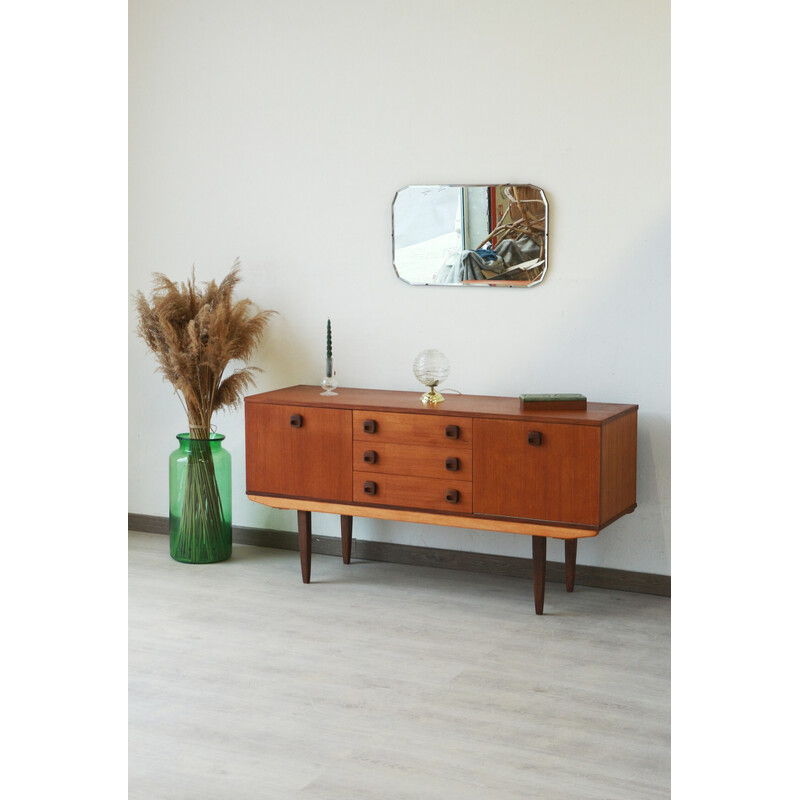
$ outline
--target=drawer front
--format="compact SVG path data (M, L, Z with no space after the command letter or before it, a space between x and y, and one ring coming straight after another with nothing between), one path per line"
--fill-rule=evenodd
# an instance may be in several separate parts
M326 500L348 501L352 494L352 415L349 410L325 409L297 406L283 406L267 404L245 404L246 456L246 491Z
M382 412L353 411L353 441L379 441L419 445L439 445L457 448L470 448L472 444L472 431L473 421L470 417L428 416L423 414Z
M449 511L466 514L472 513L472 483L465 481L447 480L353 471L353 501L360 504L393 506L428 511Z
M475 421L473 458L474 512L480 514L573 524L598 525L600 520L600 498L601 428L593 426L483 419Z
M378 474L390 474L464 481L472 481L472 449L460 447L414 445L400 444L378 441L353 441L353 466L356 470Z

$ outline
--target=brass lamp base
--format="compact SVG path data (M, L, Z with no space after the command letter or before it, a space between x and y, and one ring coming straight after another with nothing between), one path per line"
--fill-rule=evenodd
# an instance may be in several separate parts
M435 390L435 385L429 386L429 391L425 393L421 396L420 400L424 405L434 406L444 401L445 398Z

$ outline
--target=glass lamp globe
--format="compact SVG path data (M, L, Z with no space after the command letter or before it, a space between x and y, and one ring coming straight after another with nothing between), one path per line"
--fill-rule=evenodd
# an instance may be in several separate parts
M416 378L423 384L428 387L428 391L420 397L422 404L433 406L444 401L444 397L435 390L436 386L446 379L449 374L450 368L448 360L444 354L434 349L430 349L421 352L413 362L413 371Z

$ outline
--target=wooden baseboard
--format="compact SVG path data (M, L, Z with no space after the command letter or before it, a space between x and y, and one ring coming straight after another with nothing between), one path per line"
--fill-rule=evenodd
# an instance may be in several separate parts
M476 572L531 579L531 559L362 540L354 539L352 545L352 558ZM671 593L671 576L581 565L576 565L575 585L642 593L670 597ZM233 539L235 543L291 550L299 550L297 533L239 526L233 526ZM133 531L162 534L169 534L169 520L165 517L128 513L128 528ZM312 535L312 552L327 555L341 556L341 540L337 537ZM564 563L547 561L545 581L564 583Z

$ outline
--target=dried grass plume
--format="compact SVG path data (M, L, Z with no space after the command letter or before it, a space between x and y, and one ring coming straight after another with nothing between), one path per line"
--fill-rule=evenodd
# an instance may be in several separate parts
M234 371L223 380L223 373L230 362L247 360L253 352L275 311L258 311L249 299L234 300L233 291L240 279L240 262L237 258L232 268L218 286L213 280L198 287L193 270L189 281L178 284L159 272L153 275L154 286L149 302L142 292L137 293L135 301L139 319L137 332L155 355L164 378L172 384L187 414L191 438L206 439L210 436L212 414L219 409L238 406L246 389L254 385L253 372L262 371L255 367L245 367Z

